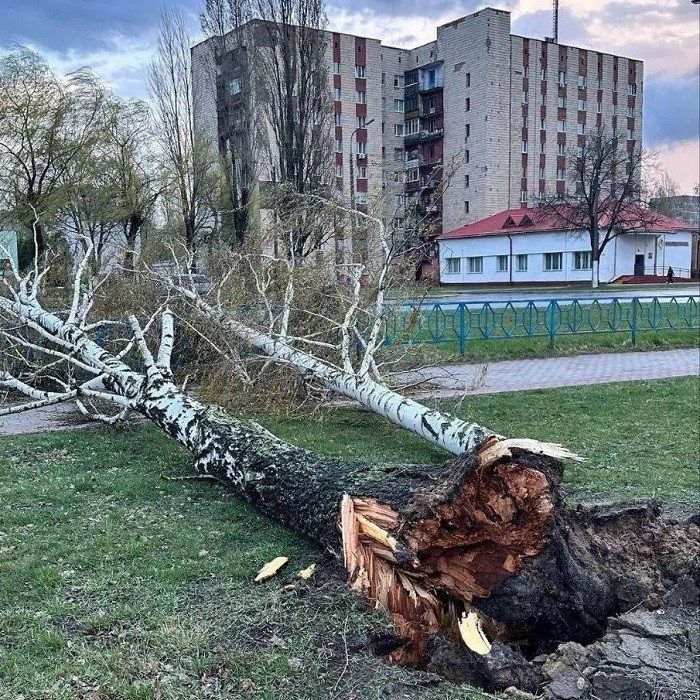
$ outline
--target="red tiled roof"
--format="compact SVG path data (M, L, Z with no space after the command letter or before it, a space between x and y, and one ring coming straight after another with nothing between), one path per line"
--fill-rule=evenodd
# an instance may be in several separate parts
M525 209L520 208L507 210L440 235L438 240L470 238L475 237L544 232L574 230L574 226L561 221L555 214L538 209ZM638 225L639 230L647 231L652 233L657 232L686 231L693 230L693 226L685 222L659 214L655 214L651 223L645 226ZM600 225L605 225L602 219ZM644 221L644 216L639 218Z

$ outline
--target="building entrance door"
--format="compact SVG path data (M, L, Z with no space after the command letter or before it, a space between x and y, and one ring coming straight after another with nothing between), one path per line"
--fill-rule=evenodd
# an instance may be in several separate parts
M635 254L634 271L634 276L644 276L645 258L644 254Z

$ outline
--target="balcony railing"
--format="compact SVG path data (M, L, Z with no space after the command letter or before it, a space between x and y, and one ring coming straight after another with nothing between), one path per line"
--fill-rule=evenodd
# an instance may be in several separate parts
M432 80L424 80L420 81L419 86L419 92L425 92L437 89L440 89L444 87L444 79L441 77L437 77Z
M414 134L406 135L405 138L405 143L409 145L422 142L426 142L440 138L442 138L444 131L443 129L433 129L432 131L426 130L422 130Z

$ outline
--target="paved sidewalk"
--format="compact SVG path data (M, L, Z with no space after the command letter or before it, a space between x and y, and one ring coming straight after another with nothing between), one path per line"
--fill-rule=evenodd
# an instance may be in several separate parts
M411 393L417 398L442 398L471 395L638 380L700 375L700 355L697 349L681 349L677 350L639 352L619 354L613 353L501 362L472 365L447 365L404 374L405 382L414 385L419 377L425 380L420 389ZM96 424L80 422L71 406L60 405L0 418L0 436L71 429Z
M552 358L497 362L488 364L444 366L426 369L420 373L430 381L420 391L419 396L443 397L519 391L533 389L560 387L673 377L700 375L700 354L697 349L679 349L675 350L623 353L608 353ZM413 373L409 377L415 380L417 374Z

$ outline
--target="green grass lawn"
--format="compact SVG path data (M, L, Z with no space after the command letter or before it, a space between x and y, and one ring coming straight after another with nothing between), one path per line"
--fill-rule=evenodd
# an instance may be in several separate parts
M294 572L324 558L318 547L258 515L251 507L205 481L164 481L161 476L190 474L190 457L152 427L129 430L98 429L0 440L0 699L142 699L239 698L302 700L321 698L463 700L480 698L475 691L444 682L435 686L405 670L388 666L361 647L368 633L386 624L380 615L366 613L326 565L313 585L296 583ZM572 499L654 496L689 509L698 507L698 383L692 378L474 397L455 410L502 433L560 441L590 458L585 465L569 465L566 475ZM444 454L365 411L345 410L326 415L319 424L298 418L264 419L266 426L284 438L311 449L345 457L387 461L438 462ZM251 582L261 564L280 554L291 558L283 577L257 587Z

